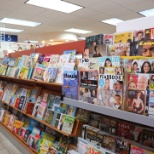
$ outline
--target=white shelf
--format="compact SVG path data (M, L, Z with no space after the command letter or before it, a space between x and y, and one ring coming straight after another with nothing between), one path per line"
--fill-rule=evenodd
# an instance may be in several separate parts
M154 127L154 118L149 117L141 115L140 115L133 113L120 110L116 110L109 108L104 107L95 105L93 104L91 104L77 100L70 99L66 98L64 98L63 102L66 104L76 106L76 107L84 109L95 112L109 116L125 120L136 123L152 127Z

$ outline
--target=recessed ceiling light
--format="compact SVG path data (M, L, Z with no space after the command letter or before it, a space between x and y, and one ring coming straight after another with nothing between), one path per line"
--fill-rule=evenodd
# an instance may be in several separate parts
M148 9L150 10L146 10L139 12L138 13L143 15L147 17L152 16L154 15L154 9Z
M113 18L111 19L103 20L100 22L106 23L112 25L116 25L118 23L123 22L123 20L117 18Z
M71 28L71 29L64 30L67 32L79 33L84 34L91 33L91 31L89 31L78 29Z
M50 42L51 42L55 41L51 39Z
M70 13L83 8L83 7L70 3L60 0L30 0L25 3L29 4L45 8L51 9L62 12L66 13Z
M0 22L9 24L20 25L24 26L35 27L41 24L41 23L34 22L30 21L22 20L10 18L2 18L4 19L0 20Z
M23 30L15 29L7 28L0 27L0 31L9 32L14 32L17 33L25 31Z

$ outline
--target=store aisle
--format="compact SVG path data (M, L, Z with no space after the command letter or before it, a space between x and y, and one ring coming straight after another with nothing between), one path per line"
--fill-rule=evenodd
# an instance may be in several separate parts
M0 132L0 154L22 154L8 139Z

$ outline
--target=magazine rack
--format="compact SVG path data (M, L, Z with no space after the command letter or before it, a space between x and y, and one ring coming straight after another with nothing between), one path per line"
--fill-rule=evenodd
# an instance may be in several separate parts
M141 124L147 126L154 128L154 118L149 117L133 113L120 110L113 109L105 107L103 107L101 106L88 103L77 100L67 99L69 98L64 98L63 102L68 105L71 105L84 109L95 112L109 116L114 117L125 120L135 123Z
M0 76L0 80L7 81L14 83L16 83L25 86L39 86L46 90L46 89L52 92L52 94L60 96L62 91L62 86L61 84L45 82L41 81L30 80L26 79L22 79L10 77L4 76ZM23 111L1 100L0 101L0 102L22 113L28 117L34 119L40 123L45 125L54 130L66 136L71 137L77 137L81 135L81 129L84 122L80 121L81 120L76 120L73 129L72 134L70 134L66 133L61 130L60 130L48 123L44 121L40 120L37 118L29 114L27 114ZM10 134L20 143L31 153L36 153L36 151L28 147L26 143L17 135L11 132L4 124L0 122L0 126Z

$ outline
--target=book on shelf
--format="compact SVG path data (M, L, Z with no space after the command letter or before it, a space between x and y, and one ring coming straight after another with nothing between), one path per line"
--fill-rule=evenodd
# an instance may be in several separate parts
M62 54L64 55L60 55L59 62L60 63L62 64L69 63L71 56L71 54Z
M18 118L16 116L12 115L11 114L8 122L7 126L11 131L13 129L14 121Z
M77 107L70 105L68 105L67 110L67 115L69 115L75 117L76 113Z
M37 116L36 117L41 120L43 120L44 116L46 111L47 105L45 102L41 102L41 104L40 104L37 112Z
M62 128L62 132L63 131L67 133L71 134L74 126L75 121L75 117L67 115L66 114Z
M46 121L46 122L51 124L52 122L53 117L54 113L52 110L47 108L47 112L46 110L44 118L43 120Z
M36 63L36 66L35 66L33 74L32 79L36 80L43 81L43 76L46 68L47 67L38 63Z
M74 63L75 62L75 58L77 51L75 50L65 50L64 52L63 50L63 55L67 54L71 54L69 62L72 63L73 62Z
M29 70L29 68L24 66L21 66L20 71L19 69L18 76L16 77L23 79L27 79Z

